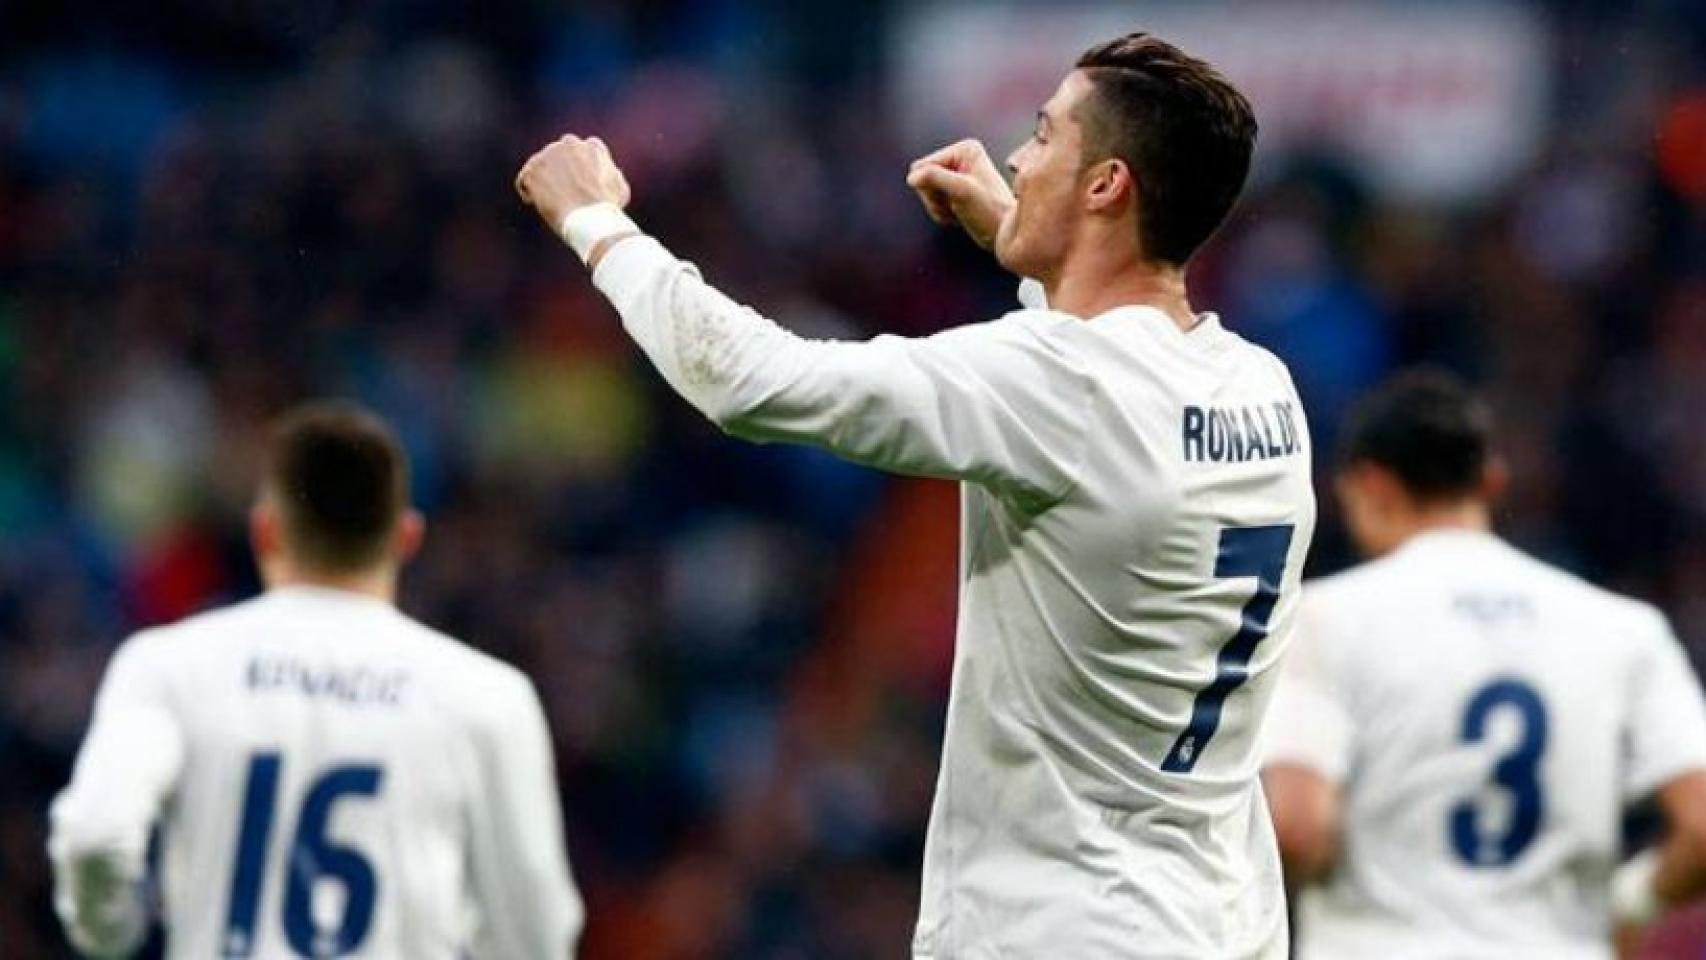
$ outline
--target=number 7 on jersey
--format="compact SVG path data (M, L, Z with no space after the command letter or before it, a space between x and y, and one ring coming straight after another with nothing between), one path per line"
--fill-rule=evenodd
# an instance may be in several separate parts
M1292 524L1222 529L1214 572L1215 578L1256 578L1256 590L1242 608L1238 630L1218 653L1214 680L1196 695L1189 721L1172 746L1161 768L1168 773L1190 773L1218 728L1226 699L1248 679L1248 664L1257 647L1269 634L1269 623L1278 599L1285 565L1294 530Z

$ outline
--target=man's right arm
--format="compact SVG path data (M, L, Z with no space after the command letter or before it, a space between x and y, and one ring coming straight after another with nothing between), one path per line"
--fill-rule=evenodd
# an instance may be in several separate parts
M502 960L532 960L572 956L584 922L584 906L571 877L565 846L553 755L543 710L529 681L513 673L481 704L486 715L474 733L477 781L472 787L469 841L470 878L480 919L472 956Z
M1018 319L970 325L925 338L882 336L863 342L807 340L723 295L651 237L623 239L599 264L593 280L617 309L628 332L676 391L729 433L749 440L809 443L851 460L891 471L966 480L1047 503L1073 483L1093 396L1090 376L1046 332Z
M145 635L122 644L109 666L96 701L91 725L77 759L71 783L53 802L49 848L55 876L55 905L70 940L81 952L93 956L121 956L136 948L147 929L148 916L142 893L148 837L179 775L185 756L184 737L168 702L164 675Z
M624 178L601 143L567 137L530 158L518 178L518 190L593 270L594 283L617 310L627 331L675 391L729 433L753 440L810 443L860 463L896 472L953 478L997 489L1024 504L1044 508L1071 489L1086 436L1093 391L1089 374L1046 325L1072 322L1061 316L969 325L929 338L880 337L862 343L802 339L726 296L619 211L628 194ZM938 174L969 182L972 178L931 166Z

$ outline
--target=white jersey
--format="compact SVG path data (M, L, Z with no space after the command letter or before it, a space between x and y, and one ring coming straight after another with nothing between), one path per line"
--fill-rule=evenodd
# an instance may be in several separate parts
M919 340L885 336L861 343L805 341L719 294L651 238L619 241L598 265L594 280L618 309L629 332L677 390L727 431L749 439L806 442L882 469L963 480L962 571L956 660L942 763L925 855L922 905L913 950L918 957L1231 958L1284 955L1286 922L1277 853L1257 777L1256 734L1291 623L1299 572L1314 526L1309 444L1298 399L1284 365L1206 316L1188 333L1151 307L1122 307L1088 320L1035 307Z
M58 879L57 904L75 944L104 956L140 936L144 920L138 891L150 829L159 826L161 887L170 958L274 958L346 956L409 960L562 958L572 953L583 911L568 871L550 747L538 696L520 672L411 621L385 602L335 590L291 586L227 609L136 635L120 648L106 674L71 784L53 805L51 849Z
M1331 876L1301 901L1299 955L1306 960L1342 958L1611 958L1608 883L1619 856L1621 810L1681 773L1706 767L1706 712L1698 683L1659 612L1645 604L1617 597L1527 557L1490 534L1443 530L1418 536L1386 558L1306 586L1298 633L1269 727L1269 760L1314 769L1342 789L1341 852Z

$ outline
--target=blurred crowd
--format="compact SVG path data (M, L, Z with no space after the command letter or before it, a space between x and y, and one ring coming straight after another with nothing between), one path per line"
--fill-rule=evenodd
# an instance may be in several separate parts
M630 345L570 254L515 201L510 180L530 150L566 129L602 134L635 185L635 218L731 293L809 335L922 334L1010 309L1014 285L963 239L930 226L902 185L907 153L885 105L880 40L888 8L734 0L583 3L485 2L51 4L0 4L0 924L0 956L15 960L66 956L50 909L43 841L47 801L65 781L106 656L129 631L254 593L243 525L266 421L297 400L331 394L359 399L391 420L407 444L430 539L403 586L406 611L526 669L539 686L555 736L573 860L592 912L585 957L897 957L908 943L952 650L957 501L947 484L880 477L809 451L726 440L670 395ZM1290 362L1309 408L1324 465L1343 404L1395 366L1425 361L1464 371L1495 399L1515 483L1498 521L1521 547L1664 607L1699 663L1706 659L1706 19L1689 3L1553 3L1558 79L1552 137L1528 171L1490 200L1457 210L1393 203L1332 156L1264 157L1260 183L1195 272L1195 300ZM1321 476L1325 519L1315 573L1350 562Z

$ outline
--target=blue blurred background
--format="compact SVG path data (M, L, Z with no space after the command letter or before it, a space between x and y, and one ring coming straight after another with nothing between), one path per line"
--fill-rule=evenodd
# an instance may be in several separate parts
M1500 527L1525 549L1665 607L1698 662L1706 662L1706 9L1696 0L1414 4L1321 0L1053 5L527 0L4 0L0 5L0 957L67 957L51 913L43 842L46 803L65 780L105 658L126 632L253 593L243 525L264 423L296 400L330 394L361 399L395 423L413 456L430 545L404 583L407 611L527 669L541 690L556 738L573 860L591 909L587 958L894 958L907 948L951 655L957 512L946 484L885 478L804 450L750 447L722 438L661 387L566 251L513 198L513 172L534 148L565 130L603 135L634 183L636 219L732 293L811 335L921 334L1009 309L1014 285L962 238L930 226L901 182L909 158L948 139L977 135L1004 156L1079 49L1118 32L1147 27L1214 59L1250 91L1265 133L1248 199L1193 273L1194 299L1292 364L1324 453L1346 400L1396 366L1425 361L1462 370L1494 398L1516 479ZM1699 914L1659 936L1653 956L1701 956ZM1313 572L1351 560L1329 506Z

